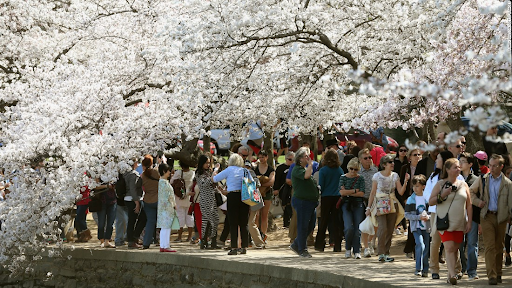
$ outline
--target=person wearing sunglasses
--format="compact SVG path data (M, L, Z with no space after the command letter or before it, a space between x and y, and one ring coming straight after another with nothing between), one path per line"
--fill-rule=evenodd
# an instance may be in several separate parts
M380 159L380 165L383 170L374 175L372 181L372 187L369 202L369 207L366 208L366 216L371 215L375 226L377 226L378 247L379 261L384 262L391 262L395 259L390 256L390 251L392 235L396 226L404 218L404 209L397 199L395 193L396 189L401 196L405 193L406 185L401 184L398 173L393 172L394 166L394 154L388 154ZM383 209L379 216L378 214L378 203L385 203L389 203L389 207ZM406 175L405 184L407 183L410 175Z
M394 172L398 174L400 174L402 166L406 165L408 163L408 159L407 155L408 150L406 146L403 144L399 147L398 153L397 153L394 162L395 160L395 165Z
M454 156L454 157L458 159L463 151L463 145L461 139L459 139L454 142L448 144L448 146L447 150L451 152Z
M400 174L400 180L401 184L406 186L404 195L397 195L397 197L403 207L405 207L405 203L408 197L412 195L412 186L409 180L407 183L405 180L408 174L410 178L411 178L417 175L416 170L418 163L422 159L422 155L420 149L417 148L409 150L408 155L409 163L405 165L401 168ZM407 225L407 220L404 218L402 222L403 229L408 231L407 236L407 240L406 244L404 248L404 252L408 258L413 258L412 254L413 254L415 247L415 241L410 229Z
M378 166L382 157L386 155L386 153L383 148L383 147L374 144L370 142L366 142L364 146L364 148L366 148L369 150L372 157L373 164L376 166Z
M360 240L361 234L359 230L359 225L364 219L364 208L365 210L364 197L365 191L364 180L358 173L360 166L359 162L357 158L353 158L347 165L349 172L346 174L339 177L339 193L343 198L341 209L342 211L344 224L345 246L346 249L345 258L349 258L353 255L354 259L361 259L360 249L361 249Z
M368 199L370 196L371 189L369 189L372 185L372 181L373 177L379 170L374 166L372 161L372 157L368 149L362 149L358 154L360 166L359 174L364 180L365 187L369 187L365 190L364 201L367 208L368 206ZM372 254L374 254L375 244L375 237L366 233L362 233L361 237L363 244L365 248L364 253L364 257L371 257Z

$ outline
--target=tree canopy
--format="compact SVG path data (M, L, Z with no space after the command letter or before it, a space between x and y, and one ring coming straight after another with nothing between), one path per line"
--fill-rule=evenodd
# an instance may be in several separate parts
M75 203L82 185L95 186L94 178L114 182L119 172L130 168L129 158L165 149L177 139L188 140L207 132L207 128L230 127L235 137L240 137L243 125L250 121L260 120L271 128L284 118L280 125L312 134L320 124L328 127L335 123L343 123L344 128L420 127L428 121L445 120L464 111L471 124L483 130L509 117L504 107L511 102L510 1L486 0L449 1L421 0L375 1L367 0L349 1L259 0L255 1L195 0L170 1L133 0L125 1L95 0L0 0L0 103L1 131L0 164L14 184L6 201L0 204L1 232L0 261L14 271L21 271L47 247L46 237L57 239L57 217ZM58 254L58 247L51 248L52 254ZM84 176L87 170L92 178Z

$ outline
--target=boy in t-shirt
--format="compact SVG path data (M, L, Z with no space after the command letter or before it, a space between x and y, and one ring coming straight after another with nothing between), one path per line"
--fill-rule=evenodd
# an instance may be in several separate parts
M415 242L416 271L415 276L428 277L430 246L430 223L429 219L430 217L427 212L428 210L428 200L423 195L423 190L425 189L426 179L424 175L420 174L413 177L412 181L413 191L412 195L407 199L405 207L405 216L409 221L411 230L414 236Z

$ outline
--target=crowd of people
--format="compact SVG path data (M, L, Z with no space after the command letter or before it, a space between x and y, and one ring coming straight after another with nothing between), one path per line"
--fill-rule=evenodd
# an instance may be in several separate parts
M452 143L444 143L445 133L440 133L436 142L436 149L428 152L422 150L426 143L419 142L412 150L402 145L387 155L380 142L366 142L362 148L352 141L341 144L337 139L326 140L320 161L316 162L307 142L295 152L285 153L285 162L275 168L268 163L268 155L262 150L257 153L258 159L251 163L248 146L238 145L233 148L226 167L222 170L210 154L200 155L195 171L180 161L180 170L174 171L173 164L160 154L155 159L150 155L145 155L139 166L138 159L132 159L132 170L121 175L118 183L102 183L92 191L84 186L81 192L83 197L77 204L76 228L79 242L88 242L92 237L85 220L91 193L100 199L101 205L96 215L98 226L98 239L102 247L109 248L125 245L129 248L148 249L152 243L159 243L161 252L176 252L171 246L171 242L187 242L199 245L200 249L221 249L231 234L228 255L246 254L249 247L263 249L267 243L269 209L273 198L279 198L283 209L283 225L289 229L290 249L301 257L312 258L307 246L314 246L315 251L324 252L327 247L332 247L333 252L341 252L344 239L345 258L363 259L378 255L378 260L385 263L394 261L390 251L393 234L407 233L407 241L403 249L406 256L415 259L414 275L439 279L440 263L446 263L448 272L446 282L456 284L466 273L469 279L477 279L479 233L483 236L486 272L490 286L502 282L503 257L507 266L512 265L510 254L512 202L512 170L510 156L500 143L485 143L485 151L467 152L463 136ZM250 206L242 202L243 178L257 183L262 205ZM226 214L223 233L218 238L219 208ZM115 245L110 243L115 222ZM171 230L178 230L177 237L171 241ZM182 236L185 226L188 230L186 241Z

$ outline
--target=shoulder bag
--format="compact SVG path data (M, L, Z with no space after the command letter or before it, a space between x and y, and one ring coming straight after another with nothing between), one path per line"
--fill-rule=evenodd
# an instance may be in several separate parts
M173 188L175 194L178 198L182 199L182 198L186 193L185 188L186 190L185 182L183 178L183 170L181 170L181 177L177 179L174 179L171 185Z
M445 217L441 218L438 216L436 216L437 220L436 227L438 231L444 231L448 229L449 227L449 211L454 200L456 196L456 194L455 194L451 202Z
M379 216L396 212L395 206L392 199L391 198L391 193L394 193L395 189L395 188L396 187L392 188L390 192L388 193L377 192L375 196L376 210L376 216ZM393 177L392 180L390 181L393 181Z

